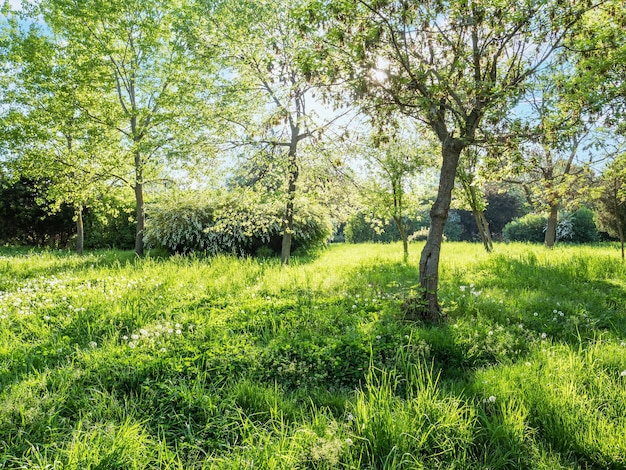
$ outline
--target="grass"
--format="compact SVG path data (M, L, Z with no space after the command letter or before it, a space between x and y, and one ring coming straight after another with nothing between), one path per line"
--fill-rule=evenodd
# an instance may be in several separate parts
M428 468L471 469L626 469L626 268L614 246L559 246L552 250L521 244L498 245L490 256L478 245L448 242L443 248L439 295L447 320L436 326L403 322L400 310L404 297L416 286L418 245L405 265L399 245L336 245L310 259L298 259L284 269L277 260L188 257L138 259L126 252L97 252L80 257L62 252L0 249L0 467L51 469L336 469L413 469Z

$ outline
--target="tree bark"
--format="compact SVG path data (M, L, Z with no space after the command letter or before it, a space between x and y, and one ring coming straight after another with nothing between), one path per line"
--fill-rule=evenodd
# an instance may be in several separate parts
M76 207L76 223L77 233L76 252L80 255L82 255L84 250L84 233L83 210L83 206L79 204Z
M144 252L144 243L145 213L145 209L143 189L143 170L141 154L137 151L135 154L135 183L134 188L136 204L136 225L135 253L139 256L143 256Z
M493 244L491 236L488 222L485 217L484 211L476 209L473 212L477 225L480 237L483 244L487 252L491 252L493 249Z
M403 259L405 263L408 261L409 252L408 251L408 238L406 232L402 223L402 218L398 216L393 216L393 219L396 224L398 228L401 239L403 243Z
M431 224L426 243L421 254L419 268L419 279L422 291L420 304L411 306L406 312L406 319L413 320L419 318L435 322L441 320L441 311L438 301L438 272L441 246L443 238L444 227L448 217L457 168L461 152L464 146L461 140L449 138L442 143L442 155L443 159L437 196L430 212Z
M144 253L144 241L143 239L145 223L145 212L143 190L143 184L139 183L136 183L134 188L136 201L136 217L137 221L135 245L135 252L138 256L142 256Z
M457 175L460 179L474 217L481 240L487 252L491 252L493 249L493 245L488 222L487 221L484 215L484 211L481 207L476 188L472 183L472 177L461 170Z
M558 214L558 204L551 204L549 216L547 222L546 230L544 239L544 243L546 247L551 248L554 246L556 239L556 234Z
M292 138L289 149L288 156L288 178L287 201L284 220L283 221L283 233L281 251L281 262L284 266L289 264L293 234L294 203L295 199L296 187L299 175L299 171L297 159L297 145L299 133L297 128L292 128Z

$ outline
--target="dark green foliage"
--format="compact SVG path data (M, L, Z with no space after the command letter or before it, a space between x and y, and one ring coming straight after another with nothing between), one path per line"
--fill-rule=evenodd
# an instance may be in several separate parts
M572 214L573 232L572 241L579 243L587 243L599 241L600 237L594 221L594 214L588 207L582 207Z
M456 210L451 210L444 227L444 236L447 241L460 241L463 229L461 224L461 220L460 216Z
M136 223L134 214L135 210L132 204L125 203L121 201L110 201L110 208L107 213L102 214L88 208L85 215L85 248L106 248L131 249L134 247L135 239Z
M544 230L546 226L546 217L536 214L528 214L520 218L512 221L505 226L503 230L503 237L505 241L523 241L540 243L544 241Z
M21 179L14 182L0 180L0 243L34 246L43 246L66 247L75 230L72 208L64 205L58 210L54 210L43 198L43 191L39 188L45 188L46 182L26 179Z
M484 213L485 217L488 222L491 235L494 240L503 240L503 228L513 220L525 214L523 199L512 191L502 193L495 190L487 190L485 197L487 202L487 206ZM480 241L475 218L472 212L467 210L459 210L460 222L463 228L463 231L460 237L460 241Z

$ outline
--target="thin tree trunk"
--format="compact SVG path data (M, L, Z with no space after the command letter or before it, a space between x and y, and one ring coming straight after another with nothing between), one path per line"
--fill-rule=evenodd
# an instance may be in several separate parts
M546 247L551 248L554 246L556 239L556 234L558 214L558 204L552 204L550 207L550 211L547 223L545 235L544 239L544 243Z
M473 212L477 225L480 237L483 244L487 252L491 252L493 249L493 244L491 236L488 222L485 217L483 211L477 209L472 211Z
M403 259L405 263L408 261L409 254L408 249L408 238L406 232L402 223L402 218L397 216L393 216L393 219L397 226L403 243Z
M143 185L140 183L136 183L134 188L136 201L136 217L137 221L135 245L135 252L138 256L142 256L144 252L144 241L143 239L145 223L145 214L143 190Z
M135 175L136 179L134 187L136 206L136 225L135 253L141 257L144 253L144 239L145 217L145 209L143 189L143 172L142 161L140 153L137 151L135 154Z
M476 192L476 187L472 185L471 177L460 170L458 177L461 179L462 186L465 192L476 223L480 238L487 252L491 252L493 249L493 245L488 222L487 221L484 215L484 211L479 206L479 198Z
M77 233L76 252L80 255L82 255L84 250L84 233L83 210L83 206L79 204L76 207L76 223Z
M624 232L622 228L618 222L618 233L621 245L621 255L623 261L625 258L625 239Z
M283 234L281 250L281 263L285 265L289 264L293 234L294 203L295 199L296 187L299 175L299 171L297 159L298 128L292 129L292 140L289 148L288 159L288 182L287 201L285 215L283 223Z
M490 230L489 224L485 216L485 211L481 211L480 213L480 217L483 223L484 232L486 237L489 248L487 251L491 252L493 249L493 241Z
M414 305L406 309L406 319L416 319L420 317L433 322L441 320L441 312L438 300L438 272L441 246L443 238L444 227L447 220L451 202L456 172L461 152L463 148L463 143L456 139L449 138L442 146L443 161L441 171L437 197L430 211L431 219L431 225L426 243L421 254L419 268L419 279L422 290L421 301L420 305Z

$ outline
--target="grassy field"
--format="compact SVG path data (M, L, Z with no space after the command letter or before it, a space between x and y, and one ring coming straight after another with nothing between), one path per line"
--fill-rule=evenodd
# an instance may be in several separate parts
M488 469L625 469L626 461L626 268L615 246L559 247L551 250L524 244L498 245L490 256L478 244L447 243L443 247L440 297L447 321L436 326L403 322L399 311L404 298L414 288L419 245L413 245L409 264L403 264L399 245L333 246L311 259L295 259L291 267L282 268L275 259L200 258L138 259L126 252L100 252L80 257L65 253L0 249L0 467L38 469L306 469L417 469L421 468Z

